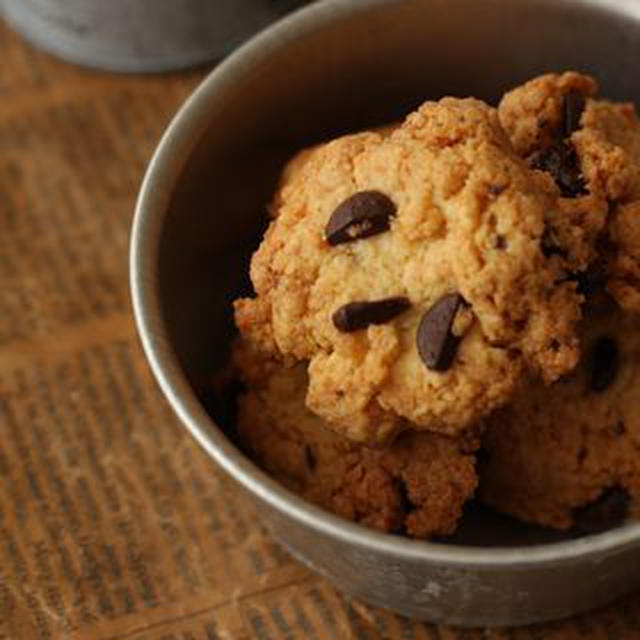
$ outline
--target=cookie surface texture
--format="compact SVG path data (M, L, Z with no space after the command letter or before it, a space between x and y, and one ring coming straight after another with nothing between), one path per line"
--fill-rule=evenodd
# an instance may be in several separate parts
M479 101L448 98L425 104L395 129L347 136L305 152L288 166L272 206L273 220L250 266L255 298L236 301L236 322L242 334L264 351L282 359L308 362L307 406L340 433L358 442L383 443L411 424L416 429L456 435L508 400L525 371L550 382L575 366L578 356L575 328L580 315L580 295L566 273L565 263L547 255L543 242L556 200L515 152L499 124L496 111Z
M506 407L498 411L486 421L489 427L484 444L488 454L481 470L481 497L491 506L529 522L558 529L581 528L583 516L600 508L600 502L616 497L616 505L625 512L615 514L619 518L640 515L640 460L638 456L640 437L640 316L622 312L611 305L591 312L585 320L582 338L584 356L575 371L549 388L539 384L529 385ZM614 525L619 522L603 522L603 526Z
M304 364L289 368L258 355L245 345L236 348L235 365L249 390L239 397L237 427L241 441L252 458L274 477L302 497L345 518L382 531L402 533L422 539L454 532L466 501L473 495L476 485L474 449L478 443L453 439L435 434L406 431L389 447L372 448L354 443L330 430L322 420L305 407L305 398L308 379Z
M534 79L506 94L499 107L499 117L517 152L546 179L548 191L556 200L548 228L548 250L561 252L568 261L568 268L581 273L592 267L621 308L640 313L640 120L632 104L596 99L598 87L593 78L573 72L561 74L548 74Z

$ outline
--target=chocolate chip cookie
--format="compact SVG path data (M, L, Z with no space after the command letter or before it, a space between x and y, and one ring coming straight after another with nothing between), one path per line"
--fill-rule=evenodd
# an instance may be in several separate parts
M547 251L568 260L569 268L586 275L589 286L595 274L624 309L640 312L640 121L632 104L611 102L594 98L599 88L593 78L572 72L561 74L549 74L534 79L508 93L499 105L499 117L516 150L547 182L548 192L555 192L556 204L548 217Z
M370 448L355 443L328 429L325 423L304 405L308 379L305 365L301 363L291 368L261 355L246 344L238 344L234 356L234 365L248 390L238 398L237 428L241 441L249 453L267 472L304 498L341 516L382 531L402 533L419 538L450 534L455 529L464 504L473 495L476 485L473 450L478 444L471 439L456 440L434 434L406 431L391 445L385 448Z
M461 433L485 414L506 402L525 373L549 382L575 367L579 355L575 331L582 298L564 263L548 252L548 220L557 204L540 177L514 151L498 122L497 111L476 100L445 99L426 103L395 129L347 136L303 153L288 166L272 206L273 220L250 266L256 297L236 302L236 323L242 334L265 352L284 361L308 362L307 406L335 430L356 442L383 443L407 427L452 435Z
M548 387L535 383L526 386L510 404L486 420L488 431L483 444L487 455L482 456L480 494L482 499L499 510L513 515L523 520L558 529L578 528L589 531L616 524L626 517L640 515L640 317L620 311L612 303L590 308L582 330L583 357L575 371Z
M542 185L557 201L547 221L546 251L572 271L587 301L581 334L582 358L576 370L547 388L534 381L526 384L510 404L483 422L488 427L481 464L481 497L489 504L520 519L559 529L577 528L590 532L640 514L640 466L635 462L640 441L640 396L636 390L640 377L640 293L640 123L632 105L596 99L598 88L594 79L574 72L543 75L506 94L499 107L499 117L516 150L539 176Z

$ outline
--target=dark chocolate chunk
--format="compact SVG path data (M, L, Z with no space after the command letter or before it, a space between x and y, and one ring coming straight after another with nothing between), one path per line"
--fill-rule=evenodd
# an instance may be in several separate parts
M565 97L563 108L563 133L564 137L569 137L572 133L580 128L580 120L585 107L585 97L578 91L572 89Z
M326 227L325 234L328 243L333 246L365 238L385 232L390 229L390 220L396 213L396 206L388 196L377 191L362 191L345 200L333 213Z
M615 486L604 491L598 499L591 503L577 509L573 512L573 517L576 528L583 533L598 533L622 524L628 515L630 497L627 491L621 487Z
M585 98L580 92L572 90L564 97L562 121L555 133L556 142L535 154L530 161L533 168L547 172L551 174L564 197L578 197L587 193L585 182L581 170L578 156L574 148L568 140L572 133L580 128L580 122L585 106Z
M564 197L578 197L587 193L586 186L580 169L578 156L573 148L563 142L557 142L534 155L530 161L532 168L550 173Z
M601 337L593 346L589 355L588 367L589 373L589 386L592 391L599 393L605 391L614 381L617 375L619 364L619 350L616 342L613 338L607 337Z
M354 332L366 328L371 325L379 325L387 323L410 308L411 304L406 297L395 297L371 302L354 302L344 305L333 314L333 323L338 330L344 333Z
M457 351L460 340L451 331L456 315L460 307L465 302L460 294L449 294L440 299L435 305L425 313L418 328L417 337L417 346L419 354L426 367L435 371L446 371L451 367Z
M509 247L509 243L506 237L502 235L497 235L494 240L494 248L498 250L505 250Z

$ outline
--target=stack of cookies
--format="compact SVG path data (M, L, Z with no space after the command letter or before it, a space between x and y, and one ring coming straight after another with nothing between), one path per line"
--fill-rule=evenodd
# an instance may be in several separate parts
M640 379L640 170L640 123L631 105L599 100L594 79L571 72L539 77L505 95L497 110L475 99L448 98L424 104L397 127L347 136L302 152L289 163L271 207L272 221L250 267L256 297L236 301L234 314L241 337L234 350L233 364L246 389L238 399L237 429L244 446L262 467L301 496L338 514L376 529L426 538L454 533L466 502L475 495L494 508L528 522L561 529L610 525L640 511L640 411L634 384Z

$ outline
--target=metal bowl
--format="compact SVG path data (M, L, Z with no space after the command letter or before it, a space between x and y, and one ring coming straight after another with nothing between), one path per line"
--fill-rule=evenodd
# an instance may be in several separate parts
M219 408L207 404L211 371L225 360L232 331L230 301L246 287L247 264L264 224L264 211L283 161L299 148L332 135L393 120L424 100L446 94L479 96L493 102L506 89L540 72L573 68L591 72L601 80L604 94L614 99L640 98L636 65L640 51L640 2L627 0L330 0L311 5L257 36L214 71L184 105L160 143L141 189L132 236L131 276L136 318L146 353L162 389L181 420L198 442L252 497L262 520L296 556L353 596L415 618L458 625L518 625L563 617L598 606L640 585L640 525L628 525L596 536L564 540L496 517L468 516L458 537L452 541L427 543L374 532L343 520L302 501L265 475L233 445L214 421Z
M232 48L277 17L302 4L302 0L130 0L0 0L0 15L34 44L69 61L97 68L133 72L161 71L192 66L222 57Z

